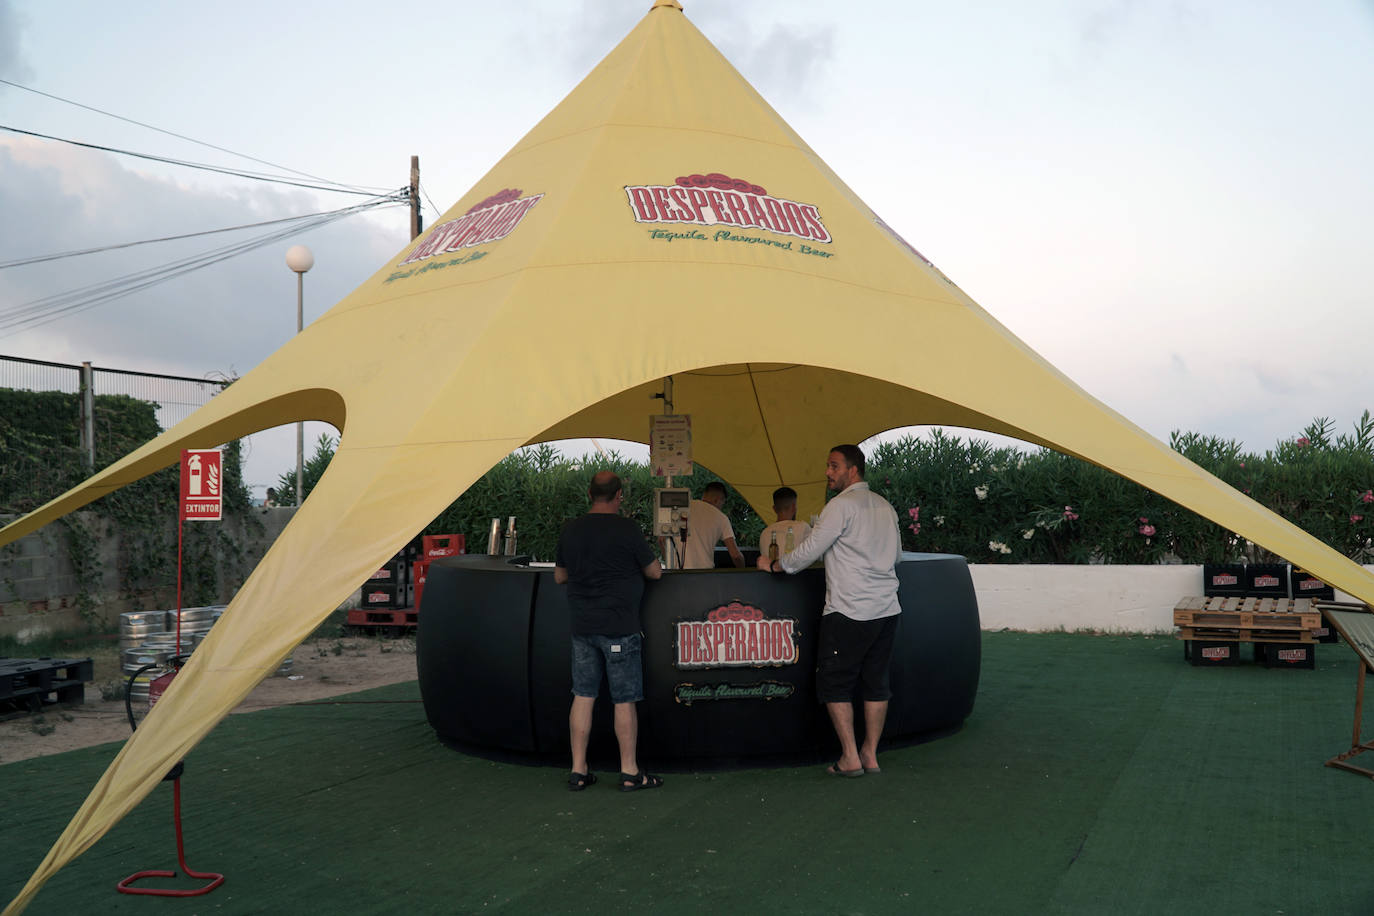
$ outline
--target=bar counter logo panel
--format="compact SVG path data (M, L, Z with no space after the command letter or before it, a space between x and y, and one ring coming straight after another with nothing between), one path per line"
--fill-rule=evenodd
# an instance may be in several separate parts
M676 623L675 666L681 670L757 667L778 667L795 664L798 659L798 651L795 618L769 618L762 609L735 600L708 611L702 620L681 620Z

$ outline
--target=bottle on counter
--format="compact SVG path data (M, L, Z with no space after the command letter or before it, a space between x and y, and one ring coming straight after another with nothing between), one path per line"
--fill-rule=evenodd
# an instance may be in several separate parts
M770 562L778 560L779 555L779 548L777 538L777 531L771 533L771 538L768 551Z
M795 539L793 526L789 525L786 530L784 546L784 554L790 554L795 548Z

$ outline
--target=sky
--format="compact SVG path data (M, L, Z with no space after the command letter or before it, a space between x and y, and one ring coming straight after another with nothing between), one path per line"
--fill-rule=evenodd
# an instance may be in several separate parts
M1004 325L1090 393L1162 440L1175 429L1219 436L1261 452L1325 415L1344 433L1374 401L1366 357L1374 340L1374 115L1374 0L1321 0L1305 4L1219 0L1047 0L1036 2L681 0L685 13L865 202ZM651 0L533 0L521 4L333 2L326 7L269 3L108 4L85 0L0 0L0 78L29 89L0 84L0 126L157 156L388 191L408 184L410 155L419 155L426 226L458 200L646 14ZM0 355L201 377L241 377L295 333L296 279L283 260L290 244L309 245L316 261L304 281L304 321L318 317L408 244L408 210L398 207L355 215L129 295L37 326L0 328ZM213 174L0 131L0 262L235 226L352 206L365 198ZM244 232L0 268L0 320L6 310L246 238ZM245 476L256 498L295 462L293 428L251 436ZM330 427L307 424L307 446Z

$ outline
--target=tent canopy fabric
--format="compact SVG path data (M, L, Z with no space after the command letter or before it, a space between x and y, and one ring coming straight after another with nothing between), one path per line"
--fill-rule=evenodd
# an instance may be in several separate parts
M896 234L840 180L687 19L675 0L658 0L637 27L439 221L345 299L194 415L66 494L0 531L0 546L178 459L180 449L207 447L301 418L330 422L342 432L337 454L316 488L160 701L120 752L6 913L21 911L50 875L97 840L373 571L500 459L522 445L561 438L609 436L644 442L666 378L673 378L673 411L691 415L695 458L729 481L761 513L783 483L798 489L804 516L821 507L825 454L835 442L857 442L891 428L929 423L977 428L1041 444L1110 469L1268 548L1363 601L1374 601L1374 575L1193 465L1088 395L1005 329Z

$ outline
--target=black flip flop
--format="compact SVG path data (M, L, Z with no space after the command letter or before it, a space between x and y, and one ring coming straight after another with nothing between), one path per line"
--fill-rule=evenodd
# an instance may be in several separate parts
M597 782L597 778L595 774L590 771L586 773L571 773L568 780L568 789L571 791L581 791Z
M642 772L634 774L621 773L619 789L623 792L628 792L661 787L664 783L661 777Z

